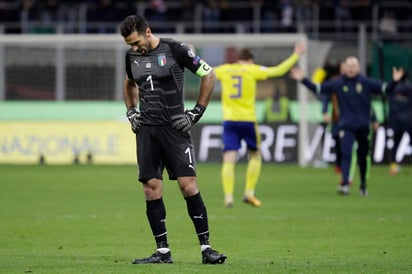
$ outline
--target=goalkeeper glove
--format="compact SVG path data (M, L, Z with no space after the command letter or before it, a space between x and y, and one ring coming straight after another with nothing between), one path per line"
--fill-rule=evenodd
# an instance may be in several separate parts
M129 109L128 107L126 114L129 121L130 122L132 131L136 134L137 134L141 126L141 115L139 111L137 111L135 107L130 107Z
M199 104L195 104L197 105L191 110L186 110L184 114L180 114L174 115L171 118L171 125L174 129L175 128L184 132L188 132L195 123L197 123L202 116L206 109L206 107Z

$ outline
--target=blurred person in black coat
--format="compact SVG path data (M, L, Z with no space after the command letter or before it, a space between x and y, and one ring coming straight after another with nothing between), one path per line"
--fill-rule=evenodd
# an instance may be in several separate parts
M393 130L393 146L390 150L390 158L391 162L390 167L390 174L395 175L399 172L400 168L399 164L402 160L396 157L396 156L399 145L403 135L406 131L409 135L411 141L412 139L412 83L407 76L406 73L395 89L394 92L388 95L389 113L388 123L388 127Z

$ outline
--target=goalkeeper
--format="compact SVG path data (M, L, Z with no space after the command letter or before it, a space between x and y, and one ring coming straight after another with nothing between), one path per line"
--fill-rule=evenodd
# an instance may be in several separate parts
M226 256L212 249L209 240L209 232L207 211L197 185L193 142L191 136L190 129L201 117L207 106L213 91L216 76L212 68L190 48L184 44L171 39L157 37L152 33L146 20L140 16L130 15L121 23L120 31L126 43L130 48L125 55L126 75L123 89L124 101L127 108L127 116L136 135L137 149L137 156L139 171L139 180L142 184L146 202L146 213L157 247L156 252L149 257L132 260L133 264L168 263L173 263L169 246L166 225L166 210L164 205L162 188L163 180L163 171L165 167L171 180L177 180L181 192L186 202L187 211L194 225L201 251L202 263L207 264L220 264L225 262ZM183 102L183 86L185 67L201 78L200 89L196 106L191 110L185 112ZM140 112L136 109L138 101Z

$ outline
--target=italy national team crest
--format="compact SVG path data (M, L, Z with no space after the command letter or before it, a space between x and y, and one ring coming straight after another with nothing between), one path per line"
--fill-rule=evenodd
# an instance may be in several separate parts
M164 53L162 53L158 55L158 62L159 66L165 66L167 62L167 61L166 57Z

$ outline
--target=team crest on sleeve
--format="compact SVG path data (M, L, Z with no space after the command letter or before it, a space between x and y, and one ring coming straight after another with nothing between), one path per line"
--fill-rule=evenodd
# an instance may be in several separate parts
M363 89L362 84L361 83L357 83L356 85L356 89L357 93L361 93Z
M192 49L189 48L188 52L187 53L189 57L193 59L195 56L195 54Z
M166 53L162 53L158 55L158 65L161 66L165 66L167 62L167 60L165 54Z
M201 57L197 56L193 59L193 64L196 65L202 60Z
M185 43L181 43L180 46L185 47L183 48L187 49L187 55L191 58L193 59L195 56L194 50L193 46L186 45Z

